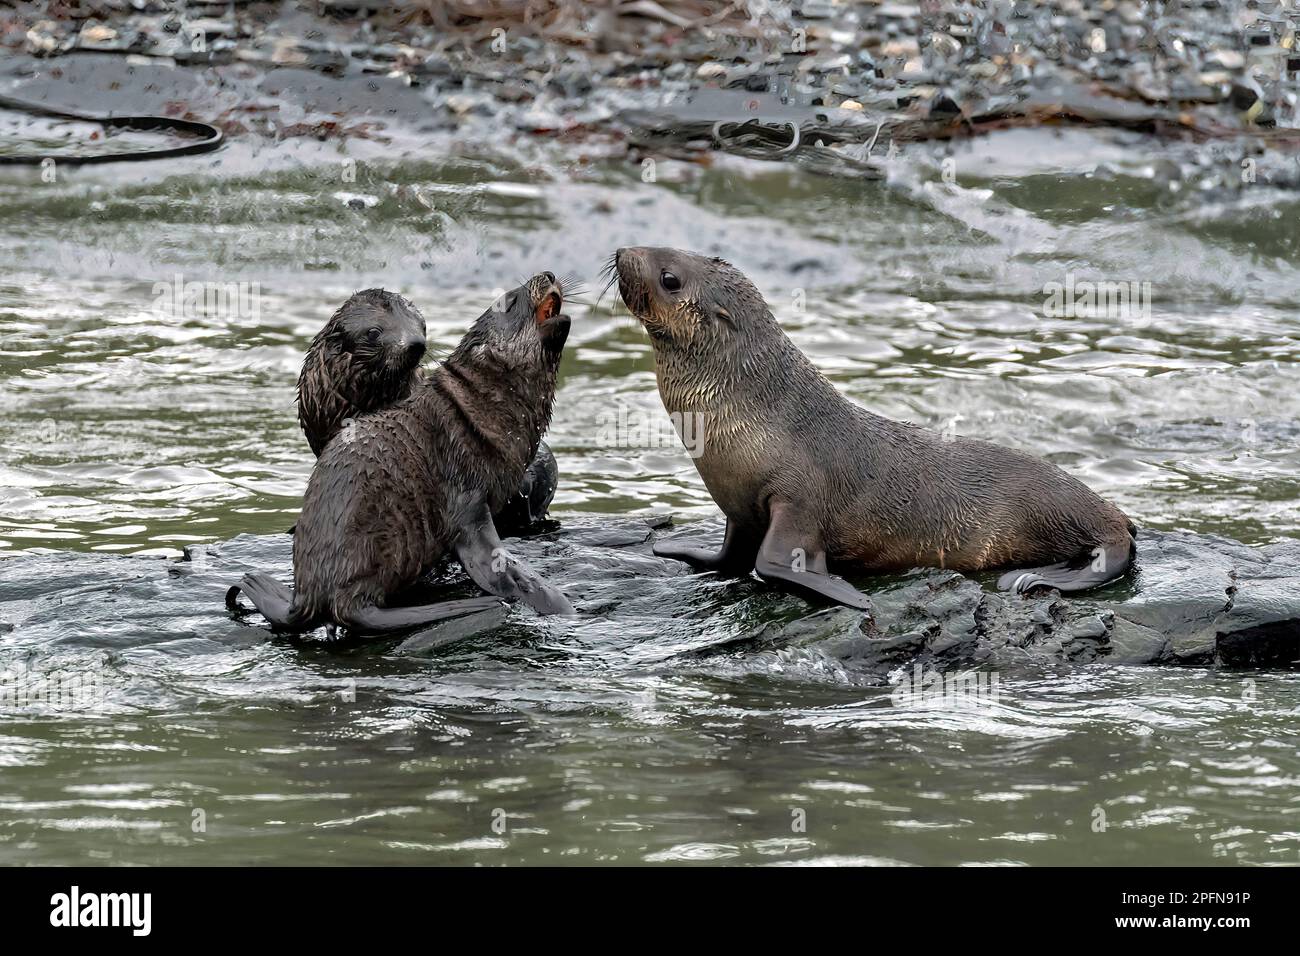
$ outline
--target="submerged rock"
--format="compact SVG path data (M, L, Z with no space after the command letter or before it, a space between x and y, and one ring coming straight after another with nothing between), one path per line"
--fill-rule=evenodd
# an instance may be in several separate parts
M584 656L622 656L635 646L638 658L672 668L719 673L785 671L814 661L816 678L882 685L900 668L951 671L1107 664L1291 669L1300 665L1300 540L1254 548L1209 534L1142 532L1136 573L1094 594L1065 596L1052 592L1021 596L990 590L995 575L972 577L936 568L853 581L873 598L874 614L815 606L751 579L724 579L651 554L655 537L673 533L665 515L644 518L579 517L541 523L530 537L510 540L508 548L567 593L581 614L577 620L541 618L521 607L491 611L385 641L342 640L324 630L297 640L350 652L428 657L455 643L486 655L546 632L549 653L568 647ZM63 552L35 553L8 558L0 585L0 620L12 624L0 643L0 654L39 652L44 645L100 647L164 646L201 634L207 639L240 644L273 637L255 613L243 622L232 619L223 606L224 590L249 570L263 570L288 582L292 572L292 538L289 534L243 535L217 545L192 546L181 560ZM452 565L402 599L420 603L466 596L476 591L458 567ZM688 537L716 543L722 536L720 520L692 524Z

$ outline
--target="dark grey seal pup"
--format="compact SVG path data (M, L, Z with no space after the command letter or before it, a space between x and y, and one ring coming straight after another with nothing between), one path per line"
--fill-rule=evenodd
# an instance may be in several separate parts
M294 587L292 592L267 574L251 573L226 594L227 607L239 611L238 594L243 591L276 630L299 632L325 624L337 624L357 633L379 633L407 629L499 605L497 598L476 598L415 607L389 607L390 600L450 556L456 557L479 587L500 599L521 600L542 613L574 613L566 597L513 558L503 547L491 519L518 487L551 417L558 366L571 322L562 312L563 292L551 273L542 273L506 295L483 314L450 355L407 398L388 408L356 419L325 445L311 475L294 539Z
M314 339L306 354L298 382L298 420L314 453L319 456L328 442L350 421L364 414L382 410L408 397L427 374L419 365L426 352L426 329L424 317L405 297L378 288L355 293L340 307ZM521 533L545 516L558 484L558 467L552 451L542 441L517 491L493 517L498 533L508 536Z
M928 566L970 571L1015 567L999 579L999 587L1021 591L1041 584L1071 592L1094 587L1124 574L1134 555L1133 526L1121 511L1054 466L1038 458L983 441L954 438L875 415L845 399L782 331L754 284L726 261L667 248L618 249L612 263L623 300L644 326L654 346L658 387L665 407L679 427L692 429L699 453L694 461L707 488L728 519L719 553L659 544L654 553L683 560L700 569L743 575L755 570L767 582L852 607L868 609L868 597L828 571L830 565L878 573Z

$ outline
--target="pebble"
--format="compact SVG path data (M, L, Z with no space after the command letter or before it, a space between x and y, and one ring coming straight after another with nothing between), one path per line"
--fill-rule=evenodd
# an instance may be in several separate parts
M558 114L549 110L534 108L529 110L516 118L515 124L517 128L533 132L551 132L564 129L567 125L565 120Z
M349 208L360 211L377 206L380 200L376 197L366 194L356 194L339 192L333 194L333 198Z
M1239 70L1243 68L1245 63L1245 58L1243 54L1234 50L1215 50L1206 58L1206 62L1219 65L1228 70Z
M948 34L937 32L930 35L930 47L937 55L947 59L960 55L962 48L961 43Z

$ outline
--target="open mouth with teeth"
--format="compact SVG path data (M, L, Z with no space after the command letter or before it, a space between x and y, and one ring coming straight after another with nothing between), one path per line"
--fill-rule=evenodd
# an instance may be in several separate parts
M553 288L545 295L537 306L535 312L535 319L539 325L546 322L559 313L562 306L562 298L560 293L557 289Z

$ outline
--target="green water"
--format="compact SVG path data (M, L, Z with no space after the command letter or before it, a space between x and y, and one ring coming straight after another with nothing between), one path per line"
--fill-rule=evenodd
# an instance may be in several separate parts
M501 863L510 862L1293 863L1300 859L1298 717L1300 685L1295 676L1089 665L1003 675L996 704L898 708L884 689L824 654L781 648L709 662L680 656L695 642L809 614L802 602L749 583L667 574L655 563L602 591L614 611L558 622L513 609L503 626L435 652L291 646L226 618L216 581L179 611L162 566L187 546L280 532L292 524L313 460L294 420L293 388L305 345L347 294L374 285L402 291L426 314L431 345L444 353L499 289L541 269L578 274L594 290L574 316L549 437L563 475L551 516L587 528L669 511L682 523L718 514L660 408L646 336L609 297L593 306L600 265L620 244L674 245L727 256L756 280L789 334L847 394L878 413L1032 450L1084 480L1147 528L1222 533L1254 545L1300 534L1300 313L1294 195L1266 189L1170 199L1149 174L1142 141L1013 133L968 147L950 186L924 151L902 159L886 184L839 182L783 166L723 160L708 168L664 163L659 183L643 183L639 167L583 162L546 149L524 162L484 154L405 162L362 153L353 182L331 146L260 150L235 142L216 159L82 171L52 184L15 170L0 181L0 568L0 665L94 676L101 691L87 707L0 702L0 863ZM1048 316L1044 286L1069 279L1149 283L1148 312ZM210 308L175 309L190 281L235 290ZM556 583L578 585L591 571L575 564ZM278 545L276 572L288 579L287 545Z

